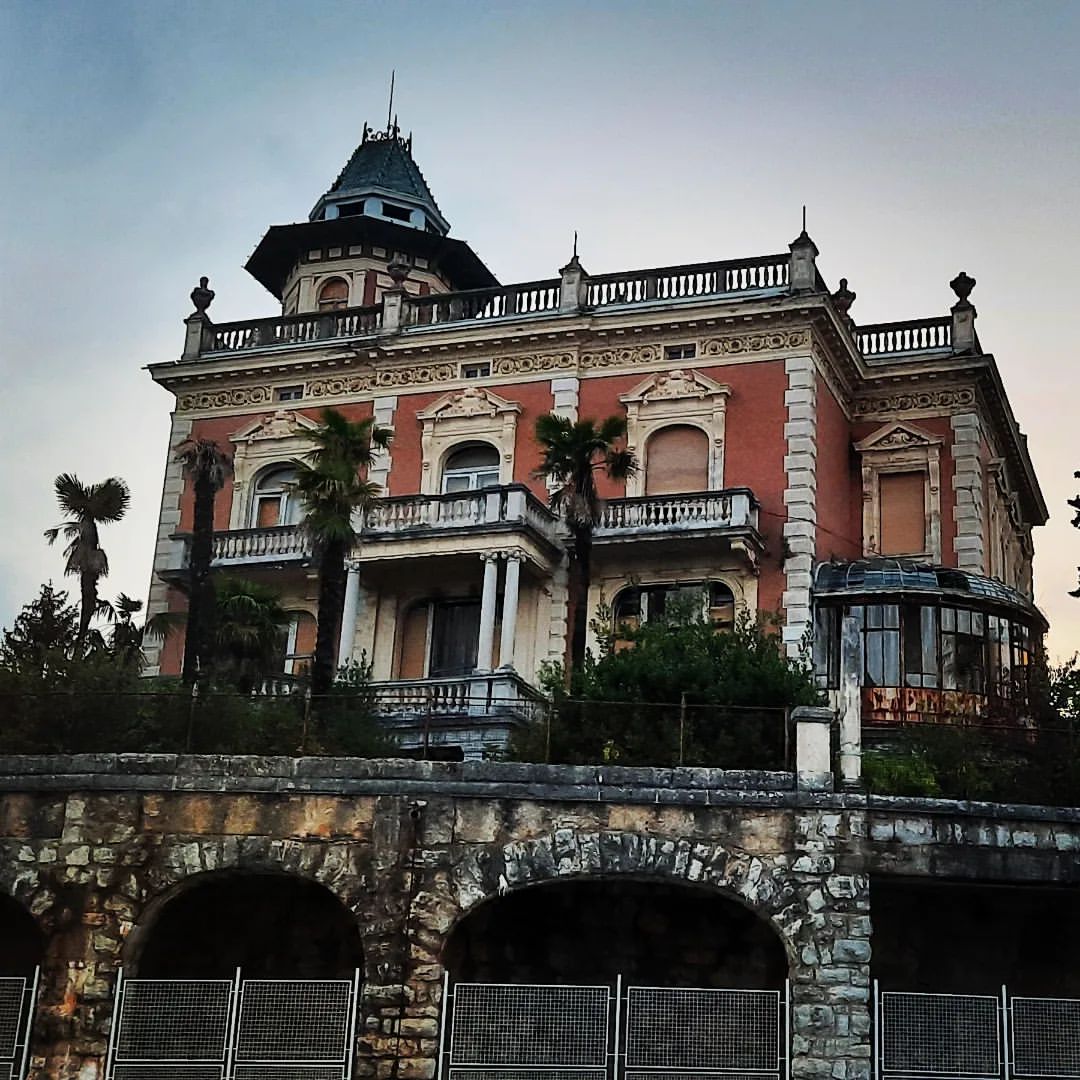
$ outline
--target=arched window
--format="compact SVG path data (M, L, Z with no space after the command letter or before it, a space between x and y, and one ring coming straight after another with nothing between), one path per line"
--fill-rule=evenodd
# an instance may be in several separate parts
M709 439L705 432L698 428L687 425L672 425L655 432L648 441L646 448L646 472L645 495L655 495L703 491L709 488Z
M323 283L318 292L318 310L323 311L329 311L342 309L348 307L349 297L349 285L343 278L333 278Z
M252 506L251 526L257 528L265 528L298 524L302 514L301 500L292 488L297 473L291 466L274 467L261 474L256 483Z
M499 455L496 449L486 444L472 444L451 452L446 459L443 470L442 491L448 493L474 491L499 485Z

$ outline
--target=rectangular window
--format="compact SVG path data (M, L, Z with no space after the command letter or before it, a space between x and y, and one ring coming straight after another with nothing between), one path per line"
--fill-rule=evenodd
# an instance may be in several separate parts
M285 402L299 400L303 397L304 388L303 384L277 388L276 393L276 400L280 402Z
M987 693L987 648L985 618L983 613L963 609L943 608L941 612L941 651L942 687L947 690L956 690L980 694Z
M880 523L878 546L879 553L885 555L912 555L925 553L927 549L926 535L925 487L926 473L920 472L881 473L878 478L879 488Z
M696 344L683 344L679 345L669 346L665 348L665 359L670 360L693 360L696 356Z
M920 688L936 688L938 684L938 629L937 609L931 606L915 605L904 605L902 622L904 654L904 682L906 686Z
M840 689L840 661L842 608L818 606L815 611L815 623L813 641L813 662L816 684L823 689Z
M269 528L279 526L281 518L281 495L275 495L267 497L262 497L257 501L256 528Z
M869 686L900 687L900 635L899 606L894 604L866 605L864 620L864 684Z
M382 211L384 216L396 220L406 222L411 221L411 211L407 208L385 202L382 203Z
M466 363L461 366L461 377L467 379L476 379L488 377L491 373L491 366L489 362L478 362L474 363Z

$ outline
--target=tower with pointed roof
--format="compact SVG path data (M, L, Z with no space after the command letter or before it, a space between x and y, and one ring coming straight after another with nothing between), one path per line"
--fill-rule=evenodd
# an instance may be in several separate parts
M448 235L450 228L412 154L412 136L402 137L396 118L381 132L364 125L361 141L329 189L319 198L305 222L271 227L247 262L246 269L282 303L284 315L377 304L386 290L400 286L410 295L426 295L498 285L498 280L467 244Z

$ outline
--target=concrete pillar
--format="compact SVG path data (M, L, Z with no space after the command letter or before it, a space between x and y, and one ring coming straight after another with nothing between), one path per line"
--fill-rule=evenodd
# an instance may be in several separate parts
M961 271L949 284L958 297L957 303L951 308L952 322L952 352L957 353L977 353L975 328L976 310L968 298L976 283L975 279L968 276L965 272Z
M514 670L515 654L514 650L519 597L520 572L522 557L520 552L511 552L508 556L503 598L503 609L500 646L501 669Z
M201 353L204 334L204 329L209 328L213 325L210 319L204 313L195 313L185 319L185 341L181 360L197 359Z
M861 683L863 664L861 636L857 620L849 615L842 619L841 640L841 689L839 754L841 781L844 787L858 787L861 783Z
M476 670L480 672L488 672L492 668L496 606L497 582L498 567L497 555L493 553L485 553L482 557L484 561L484 569Z
M406 295L405 290L400 288L393 288L384 291L382 295L383 305L381 332L386 333L395 333L402 329L404 300Z
M793 709L792 718L795 726L797 787L801 790L828 791L833 789L833 779L831 755L831 727L834 713L828 707L800 706Z
M568 264L561 269L560 302L559 309L564 312L578 310L585 306L587 298L587 275L575 253Z
M817 246L804 229L800 234L789 246L790 253L789 278L789 289L793 294L818 291L818 275L816 265L816 257L819 253Z
M339 668L348 664L351 659L353 651L357 618L359 609L360 587L360 564L356 560L348 562L348 571L338 650L337 664Z

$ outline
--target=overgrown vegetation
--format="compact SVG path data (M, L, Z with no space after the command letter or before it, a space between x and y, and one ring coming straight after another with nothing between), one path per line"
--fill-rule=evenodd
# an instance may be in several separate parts
M92 630L80 644L79 611L68 602L67 594L47 584L0 638L0 753L158 752L177 753L340 754L360 756L387 756L394 746L376 722L369 667L365 662L343 669L327 694L315 699L302 692L281 696L253 696L236 688L251 678L252 651L262 624L238 619L239 629L228 630L228 621L216 620L216 632L233 634L227 662L195 692L177 679L141 678L141 631L130 619L139 603L122 597L112 632L106 636ZM233 583L218 590L218 598L228 604L248 595L243 583ZM318 710L321 728L316 733L311 715Z
M553 702L546 721L523 732L514 742L512 754L520 760L631 765L700 765L736 768L786 768L788 744L787 717L791 706L818 703L819 695L807 664L787 657L768 626L743 615L730 630L718 631L698 607L672 605L672 612L636 627L613 627L610 610L602 608L593 624L600 655L589 654L567 691L561 667L548 669L544 682Z

